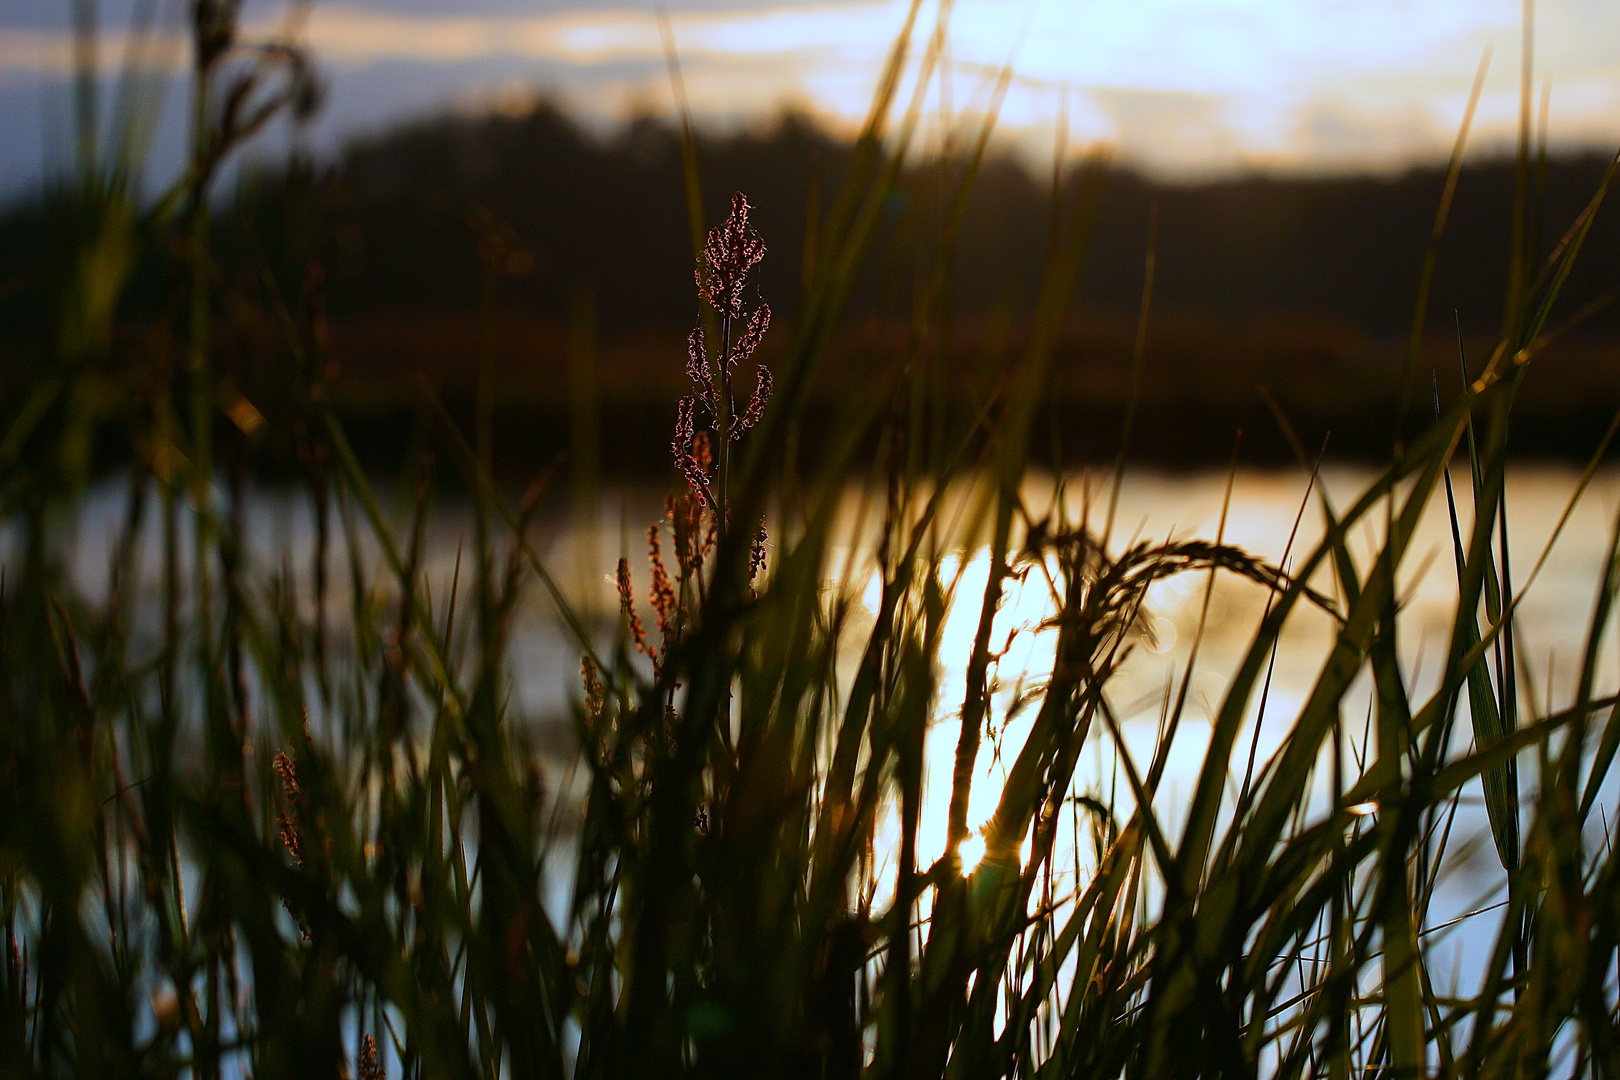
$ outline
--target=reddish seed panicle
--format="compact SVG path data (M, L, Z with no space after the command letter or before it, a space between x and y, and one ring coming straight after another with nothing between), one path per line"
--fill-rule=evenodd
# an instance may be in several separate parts
M699 469L706 477L709 473L713 464L713 457L709 433L705 431L698 431L694 437L691 454Z
M717 356L710 357L708 337L701 324L688 335L686 370L697 392L680 399L672 448L674 462L711 515L711 530L726 512L710 482L711 462L706 451L707 433L697 429L699 404L722 429L717 437L736 441L760 422L773 386L772 373L763 365L758 366L754 393L746 408L739 412L732 398L732 371L753 357L770 325L771 309L763 302L749 312L743 299L753 270L766 253L764 244L749 222L749 200L740 192L733 195L730 214L724 223L709 232L696 275L699 296L719 315L723 343Z
M584 712L587 725L594 728L599 721L605 704L605 692L601 682L595 661L589 655L582 657L581 668L581 675L584 692Z
M700 531L703 515L703 502L697 495L688 493L685 497L666 496L665 503L666 514L670 521L675 541L676 557L682 576L693 579L700 571L703 553L700 544Z
M711 458L707 434L695 431L695 399L689 395L682 398L678 405L676 427L671 446L675 462L687 480L693 494L712 507L714 502L709 480Z
M683 575L687 573L688 563L689 538L685 529L684 512L684 505L687 500L673 495L665 495L664 506L666 518L670 521L674 539L677 563Z
M286 753L277 753L273 760L273 766L282 784L283 795L289 811L277 814L278 831L280 839L296 863L301 866L303 862L300 851L301 836L295 816L301 800L301 789L297 780L295 767L291 758Z
M736 441L761 421L773 387L772 372L762 364L756 365L756 385L746 408L739 411L733 399L732 372L753 358L771 324L771 308L762 302L749 311L744 301L752 272L765 255L764 243L749 223L749 200L740 192L733 196L730 214L723 224L709 232L695 276L699 295L718 316L720 343L713 343L700 322L687 337L686 372L695 389L678 402L671 448L673 463L687 481L688 494L667 498L665 506L673 536L678 588L663 557L660 527L649 528L648 541L652 576L650 600L657 617L660 646L651 645L637 615L628 564L621 558L617 580L622 611L637 649L652 659L657 673L690 616L681 604L688 583L694 583L701 597L703 564L716 545L722 523L729 520L729 511L715 485L715 441ZM766 536L763 521L750 549L750 581L763 569ZM700 421L714 431L700 429Z
M652 525L648 531L649 560L651 565L652 580L650 591L650 600L657 614L659 628L664 650L667 654L669 642L678 629L679 616L677 596L662 557L659 525Z
M288 810L278 814L276 819L279 838L297 865L301 867L305 864L302 855L302 837L299 820L303 798L294 762L286 753L277 753L273 760L273 766L282 784L283 794ZM307 923L300 912L296 910L289 900L283 899L283 907L294 920L304 941L311 941L311 934Z
M694 399L690 396L683 396L678 403L676 423L671 446L672 454L678 464L682 464L692 457L694 438Z
M773 388L773 379L770 369L762 365L758 368L756 387L748 406L734 427L731 436L734 441L741 438L742 434L756 425L762 417Z
M749 581L753 581L764 567L765 561L765 548L768 537L766 519L762 516L751 544L749 568Z
M742 336L734 345L727 359L728 367L733 367L748 360L760 344L770 324L771 312L769 306L763 303L750 316L747 328Z
M704 266L695 271L699 295L719 312L732 318L739 318L743 315L742 300L749 272L765 255L765 245L747 221L750 207L746 196L739 192L733 195L730 214L724 224L709 232L703 254Z
M718 517L712 514L708 517L708 525L700 551L700 558L706 558L713 550L717 543Z
M700 388L700 393L705 405L712 411L715 407L712 376L709 365L703 329L701 325L692 330L688 338L688 355L686 371L692 382Z
M627 619L630 636L638 651L652 658L652 652L635 606L630 568L627 559L621 557L618 562L616 576L622 615Z
M279 838L297 865L302 865L302 860L300 852L300 839L298 829L290 816L284 812L277 815L277 822Z
M385 1073L379 1061L377 1045L371 1034L366 1034L363 1038L356 1070L358 1080L385 1080Z

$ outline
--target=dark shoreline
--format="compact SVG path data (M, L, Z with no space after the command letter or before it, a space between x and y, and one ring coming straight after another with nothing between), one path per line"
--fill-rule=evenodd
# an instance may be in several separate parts
M1209 410L1191 402L1143 409L1138 413L1128 463L1179 473L1228 466L1240 430L1239 465L1249 467L1286 467L1299 462L1263 403L1245 411ZM604 433L598 467L603 480L641 482L676 481L669 463L669 428L674 403L604 407L599 422ZM566 467L572 456L567 408L498 409L494 419L496 473L506 483L522 483L555 465ZM1587 462L1600 443L1614 409L1595 406L1583 412L1546 418L1517 415L1509 446L1511 459L1518 463L1554 462L1579 467ZM1071 409L1036 424L1031 436L1031 462L1051 467L1055 434L1063 468L1112 464L1117 452L1121 416L1115 411ZM1326 464L1384 465L1390 458L1392 427L1386 415L1292 416L1298 436L1314 456L1327 439ZM413 406L345 415L344 427L365 468L385 474L401 467L400 449L409 445L418 417ZM828 443L812 433L827 430L839 414L832 406L807 408L799 455L801 470L812 473ZM451 402L450 410L459 423L470 428L471 410L466 403ZM876 450L876 436L863 446L858 458L866 462ZM1408 438L1424 430L1415 423L1408 425ZM1620 449L1610 449L1604 460L1620 458Z

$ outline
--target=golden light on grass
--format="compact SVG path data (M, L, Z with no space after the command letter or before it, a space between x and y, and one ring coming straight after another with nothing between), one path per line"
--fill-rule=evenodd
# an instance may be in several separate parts
M987 852L985 838L980 833L975 833L962 841L958 848L958 855L961 873L964 877L972 874Z

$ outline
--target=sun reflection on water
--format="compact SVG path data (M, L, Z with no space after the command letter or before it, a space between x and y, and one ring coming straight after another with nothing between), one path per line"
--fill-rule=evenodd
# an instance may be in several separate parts
M1119 745L1101 722L1093 723L1068 794L1092 798L1122 826L1134 809L1118 755L1128 754L1141 774L1158 751L1165 705L1179 693L1195 643L1198 650L1175 739L1169 749L1153 811L1172 847L1208 746L1212 716L1221 706L1233 673L1266 609L1268 590L1226 574L1215 578L1205 617L1209 574L1195 571L1156 581L1147 592L1139 625L1129 636L1130 655L1108 684L1108 698L1120 721ZM1005 580L990 637L989 707L967 804L966 835L957 852L958 872L971 876L988 855L985 829L997 809L1007 775L1038 714L1040 689L1053 667L1058 630L1045 625L1057 609L1047 577L1038 568ZM938 571L949 596L935 667L936 690L924 743L923 786L916 840L916 868L924 872L946 854L949 806L967 674L990 565L989 550L977 545L940 557ZM1229 764L1233 795L1249 773L1257 781L1308 697L1333 640L1334 621L1314 608L1302 608L1290 619L1262 697L1256 686ZM1525 632L1557 650L1553 667L1578 659L1587 593L1620 483L1615 473L1579 509L1543 579L1524 602ZM1428 694L1440 672L1433 645L1447 630L1456 585L1427 552L1449 553L1450 529L1442 504L1426 512L1401 575L1408 630L1400 645L1414 695ZM1321 512L1310 504L1291 552L1284 550L1305 492L1305 481L1292 473L1240 473L1226 521L1225 540L1271 562L1298 562L1321 538ZM1148 475L1125 487L1114 546L1117 552L1132 536L1152 541L1216 536L1225 477L1192 479ZM1538 553L1567 495L1571 476L1527 471L1510 478L1516 549ZM1082 887L1095 865L1093 831L1108 832L1096 811L1068 802L1055 839L1050 868L1057 897ZM874 828L872 885L879 908L892 896L901 837L898 802L883 804ZM1369 564L1382 527L1376 521L1350 544L1359 566ZM1322 478L1332 497L1343 502L1366 478L1349 472ZM882 582L873 574L855 593L871 615L881 606ZM1347 698L1345 714L1359 716L1368 696L1363 686ZM1311 796L1311 813L1325 812L1329 796L1325 780ZM1329 567L1311 582L1324 593L1337 592ZM1033 835L1020 837L1019 865L1029 866ZM926 919L932 895L917 900L917 917ZM1359 723L1346 728L1350 740L1362 740ZM1361 804L1352 813L1375 814L1376 805ZM1025 503L1039 506L1045 493L1036 492Z

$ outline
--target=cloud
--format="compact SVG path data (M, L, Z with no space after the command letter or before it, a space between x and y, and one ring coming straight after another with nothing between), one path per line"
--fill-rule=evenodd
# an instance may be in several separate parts
M1512 126L1517 100L1518 0L982 0L956 0L951 25L951 102L984 104L990 75L1010 60L1017 74L1001 115L1004 129L1047 143L1060 95L1068 93L1078 138L1109 140L1124 153L1163 168L1199 169L1262 162L1308 166L1445 153L1476 65L1487 45L1498 52L1478 123L1483 137ZM598 0L543 15L517 14L511 4L470 13L454 0L340 2L316 4L296 34L313 48L339 93L354 74L384 67L454 70L475 97L480 69L489 72L488 88L510 84L516 70L531 70L578 105L599 112L667 100L660 34L652 14ZM854 122L863 114L887 49L905 18L906 0L770 1L749 8L678 10L670 17L693 107L701 113L743 117L794 99L835 120ZM1600 42L1620 37L1620 8L1597 0L1544 0L1538 28L1538 70L1554 80L1554 134L1584 139L1614 137L1620 67ZM59 78L71 71L74 50L64 31L0 29L0 79L21 74ZM151 54L177 64L184 40L172 33ZM272 18L259 18L247 35L272 38L286 31ZM103 41L103 65L115 66L125 45L115 36ZM390 117L387 99L365 104L379 123Z
M655 18L649 13L625 10L573 11L541 16L401 15L353 4L332 3L314 6L306 19L291 27L277 19L259 19L244 28L243 39L276 39L292 32L330 66L343 67L393 61L436 64L500 58L554 61L587 66L629 59L661 59L661 39ZM903 21L905 4L893 0L876 3L827 5L739 12L678 14L670 18L683 56L741 58L788 54L867 60L880 55ZM0 70L69 75L74 61L73 40L66 29L0 28ZM116 64L129 44L124 34L103 34L99 54L104 65ZM162 53L184 48L184 35L172 29L155 36Z

